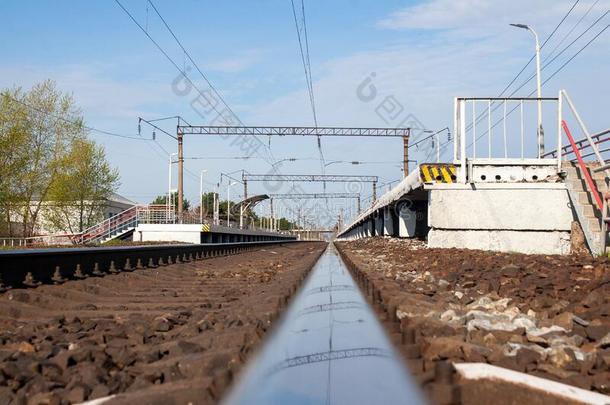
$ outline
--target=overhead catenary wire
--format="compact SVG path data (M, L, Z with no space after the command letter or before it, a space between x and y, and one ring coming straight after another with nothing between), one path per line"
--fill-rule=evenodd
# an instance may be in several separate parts
M541 71L544 70L562 54L577 41L581 38L595 26L605 17L610 13L610 10L608 10L598 18L583 31L578 37L565 47L553 58L541 67ZM557 74L572 60L587 47L609 27L605 27L590 41L570 58L548 78L544 80L542 84L546 83ZM509 94L508 97L512 97L514 95L536 77L535 74L531 76ZM486 110L477 117L474 122L475 124L479 122L481 117L486 117L489 112ZM502 104L497 104L491 109L491 113L495 112ZM488 130L487 130L475 139L480 140L484 135L488 134ZM467 131L472 128L473 122L466 127ZM496 127L499 121L489 128L492 129ZM509 115L517 108L512 108L508 114ZM534 94L535 90L529 93L528 97ZM472 141L468 146L468 147L472 147Z
M543 42L540 48L541 50L545 46L554 35L567 18L573 11L580 0L576 0L571 7L555 27L551 33ZM523 67L511 81L505 87L500 93L497 97L502 97L509 88L513 85L532 62L537 55L533 54ZM488 112L484 111L479 114L473 123L468 125L467 129L469 130L472 125L479 122L486 117Z
M583 46L567 60L557 69L548 77L541 83L544 85L552 79L559 73L574 59L581 53L589 46L609 28L610 28L610 23L602 29ZM503 119L499 119L488 129L494 129ZM514 106L506 115L507 117L515 111L519 106ZM476 140L480 139L487 134L489 130L487 130L477 137ZM526 96L528 97L532 96L536 91L535 89ZM467 146L469 147L473 144L471 143Z
M146 36L164 56L174 67L179 73L183 75L186 81L195 88L202 97L205 97L203 93L195 83L189 78L184 69L180 68L176 62L169 55L159 44L123 5L119 0L114 0L117 4L132 21ZM212 109L221 116L221 113L214 104L212 107Z
M47 111L43 110L15 97L5 92L6 93L0 93L12 101L22 105L28 108L38 112L70 124L80 126L87 130L110 136L134 140L141 140L146 141L151 139L142 138L141 136L134 136L121 134L114 132L109 131L86 125L82 122L71 120L54 113Z
M559 67L544 80L542 81L542 85L546 84L565 68L573 60L588 47L598 38L610 27L610 23L602 29ZM487 130L477 136L476 141L480 140L483 136L487 135L489 130ZM502 119L498 119L489 129L493 129L502 122ZM507 117L513 113L519 106L514 106L506 115ZM441 154L445 150L449 143L445 143L441 148ZM526 96L528 97L532 96L537 90L533 90ZM516 90L510 96L515 95L513 94L521 88L526 84L524 84ZM466 146L469 148L473 145L473 141ZM492 112L499 108L499 104L495 109L492 109ZM595 21L599 22L601 20L599 18ZM607 15L608 11L603 15L603 16ZM592 27L590 26L587 30L588 30Z
M552 63L575 43L587 33L605 17L610 13L610 10L608 10L598 18L591 24L578 36L550 60L543 64L541 70L543 70ZM522 88L529 82L535 78L536 74L533 74L520 86L510 95L514 94Z
M199 94L202 97L206 98L203 92L189 76L188 76L185 68L180 68L173 58L171 58L167 52L149 33L124 6L119 0L115 0L115 2L120 8L145 35L163 55L170 63L184 78ZM168 30L180 47L202 76L206 82L224 104L227 109L238 122L243 125L241 121L222 97L222 96L211 83L207 77L195 62L174 33L173 32L167 23L161 16L160 12L155 7L155 11L159 16ZM225 117L215 104L210 107L221 117ZM276 162L271 149L265 146L269 154L269 158L272 162ZM265 143L259 141L263 145ZM148 2L152 5L152 2Z
M315 98L313 86L313 82L311 72L311 66L309 48L304 1L301 0L301 7L303 38L301 36L301 30L294 0L291 0L292 11L299 45L299 49L304 72L311 109L315 127L318 127L317 115L315 103ZM318 135L317 140L317 145L320 158L321 169L324 174L325 168L325 160L322 148L321 139Z
M174 39L188 59L193 65L208 85L214 92L222 102L228 110L236 119L238 121L243 124L235 112L231 108L228 104L224 99L221 94L202 71L199 66L194 60L178 38L172 29L166 21L152 1L153 0L148 0L148 2L151 6L166 28L170 33Z
M600 0L595 0L589 7L587 10L578 20L572 27L555 46L549 53L546 57L545 59L548 60L554 53L565 41L580 24L589 14L592 10L597 4Z

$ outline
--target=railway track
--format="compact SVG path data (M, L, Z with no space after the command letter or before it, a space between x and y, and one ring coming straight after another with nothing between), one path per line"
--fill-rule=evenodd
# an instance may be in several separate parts
M111 247L67 248L17 250L0 252L0 292L13 287L35 287L42 284L52 283L57 284L70 280L101 276L139 269L161 267L177 263L184 263L249 251L255 248L277 244L295 243L293 241L258 241L252 242L193 244L158 245Z
M138 254L153 253L156 267L136 268L103 277L72 278L57 285L50 283L33 288L14 287L0 295L0 404L64 404L109 397L109 403L215 403L303 280L324 249L324 243L243 244L236 246L165 247L162 256L151 247L120 253L136 264ZM173 259L180 257L180 262L159 267L155 257L164 258L169 250ZM91 269L81 266L81 272Z
M371 404L382 397L391 403L421 403L423 397L436 405L488 403L500 394L503 403L521 403L529 399L543 403L605 403L606 397L582 390L570 393L572 400L539 391L553 382L539 378L530 389L508 379L502 380L476 379L490 370L462 367L442 358L427 360L420 338L422 326L397 317L397 294L357 265L339 249L340 257L332 247L320 261L326 244L313 242L230 246L187 246L196 250L182 251L185 246L172 246L170 264L158 265L167 252L121 252L123 260L147 253L159 258L156 265L112 272L106 277L76 277L57 283L37 284L35 289L22 284L0 294L0 404L69 404L92 400L108 405L142 403L216 403L226 397L229 403L267 403L305 395L316 402L337 403L359 399ZM230 398L226 393L247 360L287 305L312 268L316 269L285 314L283 323L245 374ZM379 320L394 346L380 333ZM376 314L377 321L363 298L367 299ZM560 392L566 385L548 388ZM407 365L411 378L401 369ZM417 385L421 387L425 397L418 394ZM77 260L72 252L69 260Z
M374 308L386 331L412 374L424 391L430 403L439 405L458 404L466 405L483 403L510 404L530 403L577 404L610 404L610 396L602 395L609 393L610 371L604 360L610 346L606 343L588 345L591 349L598 348L599 352L592 361L582 362L578 368L569 367L570 374L546 375L535 371L535 361L543 363L541 358L528 352L529 357L490 350L473 344L465 343L461 345L451 344L455 330L441 323L438 317L430 316L424 319L413 314L431 312L433 300L428 298L425 290L418 291L420 298L416 299L405 294L409 287L395 285L395 280L384 275L382 266L365 264L361 257L370 257L368 252L351 248L345 244L338 244L338 251L370 304ZM593 392L590 385L585 385L582 390L574 383L594 381ZM547 361L558 360L550 355ZM405 252L401 250L400 257L405 258ZM402 311L402 319L397 318Z

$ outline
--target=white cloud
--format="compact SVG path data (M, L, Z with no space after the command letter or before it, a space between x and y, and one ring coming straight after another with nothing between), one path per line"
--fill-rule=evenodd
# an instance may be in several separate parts
M210 62L206 64L206 69L227 73L236 73L243 72L262 60L264 52L258 49L251 49L240 52L236 55L230 58Z
M486 31L505 26L510 23L522 23L544 25L556 22L567 12L574 2L570 0L559 0L555 1L543 0L522 0L500 1L478 0L430 0L395 12L378 23L378 27L390 29L454 29L468 31Z
M110 78L113 66L97 64L87 65L65 65L47 69L41 67L29 66L0 68L0 87L4 88L8 87L19 86L26 88L49 78L57 82L59 89L64 92L73 92L76 103L83 111L86 119L93 117L104 120L121 119L133 119L142 113L141 106L164 102L167 98L170 89L169 84L158 80L142 78L138 80L117 80Z
M533 52L532 39L528 34L507 26L508 22L518 21L536 24L549 32L572 5L572 1L549 2L516 0L509 3L470 1L433 0L396 13L380 22L380 26L388 26L391 20L394 29L433 28L442 30L431 35L418 35L415 40L410 34L397 33L394 45L335 59L316 69L319 73L314 85L319 124L325 126L394 126L400 121L386 122L375 112L379 104L386 96L394 96L404 107L403 114L412 113L429 128L439 129L452 124L453 98L457 96L494 97L501 91L521 68ZM566 88L572 94L579 109L586 112L591 128L602 129L609 126L603 108L603 97L610 89L610 84L605 78L610 72L605 51L608 39L601 38L576 59L559 75L542 88L545 96L556 96L559 88ZM262 103L252 108L246 120L251 124L310 125L312 121L307 93L304 89L286 94L268 103ZM324 140L330 154L343 154L370 161L373 157L402 158L399 145L390 141L363 139L356 142L349 140ZM374 71L373 83L378 92L377 98L369 102L361 101L356 94L358 85ZM542 73L544 78L548 76L587 41L578 44ZM576 10L552 41L557 41L584 12L584 7ZM530 81L516 96L525 96L534 89L534 81ZM520 83L534 72L531 64L522 76L516 81ZM580 32L589 24L585 20L576 32ZM392 177L383 167L380 174ZM496 27L492 35L486 27ZM315 152L315 144L311 142L310 151ZM588 21L598 17L593 12Z

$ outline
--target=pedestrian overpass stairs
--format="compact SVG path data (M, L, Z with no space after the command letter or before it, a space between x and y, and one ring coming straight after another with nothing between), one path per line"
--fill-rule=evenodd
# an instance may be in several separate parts
M597 204L594 192L603 197L608 191L608 178L604 172L597 172L593 170L601 165L597 163L588 163L583 167L574 162L564 162L563 169L566 175L565 182L576 217L581 227L590 251L595 255L599 255L603 254L604 246L609 245L602 240L602 220L602 212ZM586 168L596 190L591 190L582 167ZM605 235L607 241L608 237Z

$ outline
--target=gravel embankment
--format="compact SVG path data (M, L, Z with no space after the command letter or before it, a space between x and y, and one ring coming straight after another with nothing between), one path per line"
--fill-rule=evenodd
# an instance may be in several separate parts
M56 404L73 403L123 393L107 403L214 403L230 383L233 376L256 346L324 249L325 243L298 243L266 247L246 253L86 279L30 289L16 289L0 294L0 404Z
M425 382L437 361L444 360L455 362L485 362L606 394L610 394L610 262L606 259L595 259L588 256L553 256L498 253L457 249L427 249L421 241L370 238L362 240L336 243L346 258L363 273L380 292L380 300L395 312L402 325L413 331L419 349L415 353L406 353L411 370Z

